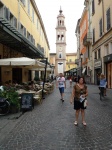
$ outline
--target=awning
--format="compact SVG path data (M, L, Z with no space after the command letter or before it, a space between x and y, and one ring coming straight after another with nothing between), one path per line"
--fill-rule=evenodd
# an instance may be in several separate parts
M12 26L11 26L9 22L3 18L0 17L0 43L2 43L2 44L7 46L12 49L23 54L27 57L32 58L42 58L44 57L44 53L40 50L31 42L25 37L15 28Z
M27 66L25 67L29 66L33 67L31 66L36 67L45 67L45 64L36 60L37 59L33 59L25 57L22 57L18 58L14 58L0 59L0 66Z

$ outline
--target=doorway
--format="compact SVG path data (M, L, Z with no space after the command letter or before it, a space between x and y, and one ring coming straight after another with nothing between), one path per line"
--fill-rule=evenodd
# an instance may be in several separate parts
M12 68L12 83L14 81L18 83L18 84L22 83L22 68Z

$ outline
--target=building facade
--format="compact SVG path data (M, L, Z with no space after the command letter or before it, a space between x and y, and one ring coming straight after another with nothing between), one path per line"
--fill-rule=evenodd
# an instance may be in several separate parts
M0 0L0 59L5 58L22 57L26 57L38 59L42 59L47 56L49 61L49 51L50 49L49 44L44 26L44 24L42 20L36 4L34 0L8 0L10 1L4 0ZM29 80L31 80L32 72L23 68L19 67L12 67L8 66L6 67L0 67L0 79L2 83L8 80L12 80L11 81L15 80L20 83L21 82L25 82ZM8 73L7 70L11 70Z
M92 0L92 21L93 39L93 50L92 48L93 53L94 61L95 59L93 66L94 64L93 72L94 70L94 81L96 85L97 83L98 78L97 75L101 73L105 74L106 78L107 78L108 88L112 88L112 14L111 16L112 8L112 1L108 0L99 0L99 2Z
M56 66L55 64L56 75L58 75L60 73L64 73L66 69L66 29L65 22L65 18L62 12L61 7L60 9L58 17L57 15L57 19L56 34Z

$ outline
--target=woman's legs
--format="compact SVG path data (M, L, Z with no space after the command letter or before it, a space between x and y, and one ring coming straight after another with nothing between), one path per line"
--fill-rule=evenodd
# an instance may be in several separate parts
M78 123L79 112L80 114L80 109L78 110L76 110L75 115L76 120Z
M85 110L83 109L81 109L82 122L84 125L85 121Z

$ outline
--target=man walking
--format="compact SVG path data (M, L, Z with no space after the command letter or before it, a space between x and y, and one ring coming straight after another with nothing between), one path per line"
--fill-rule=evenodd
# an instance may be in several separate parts
M57 78L57 82L56 86L60 88L59 89L61 97L62 102L64 102L64 88L66 88L66 83L65 78L64 78L62 73L60 73L58 79Z

